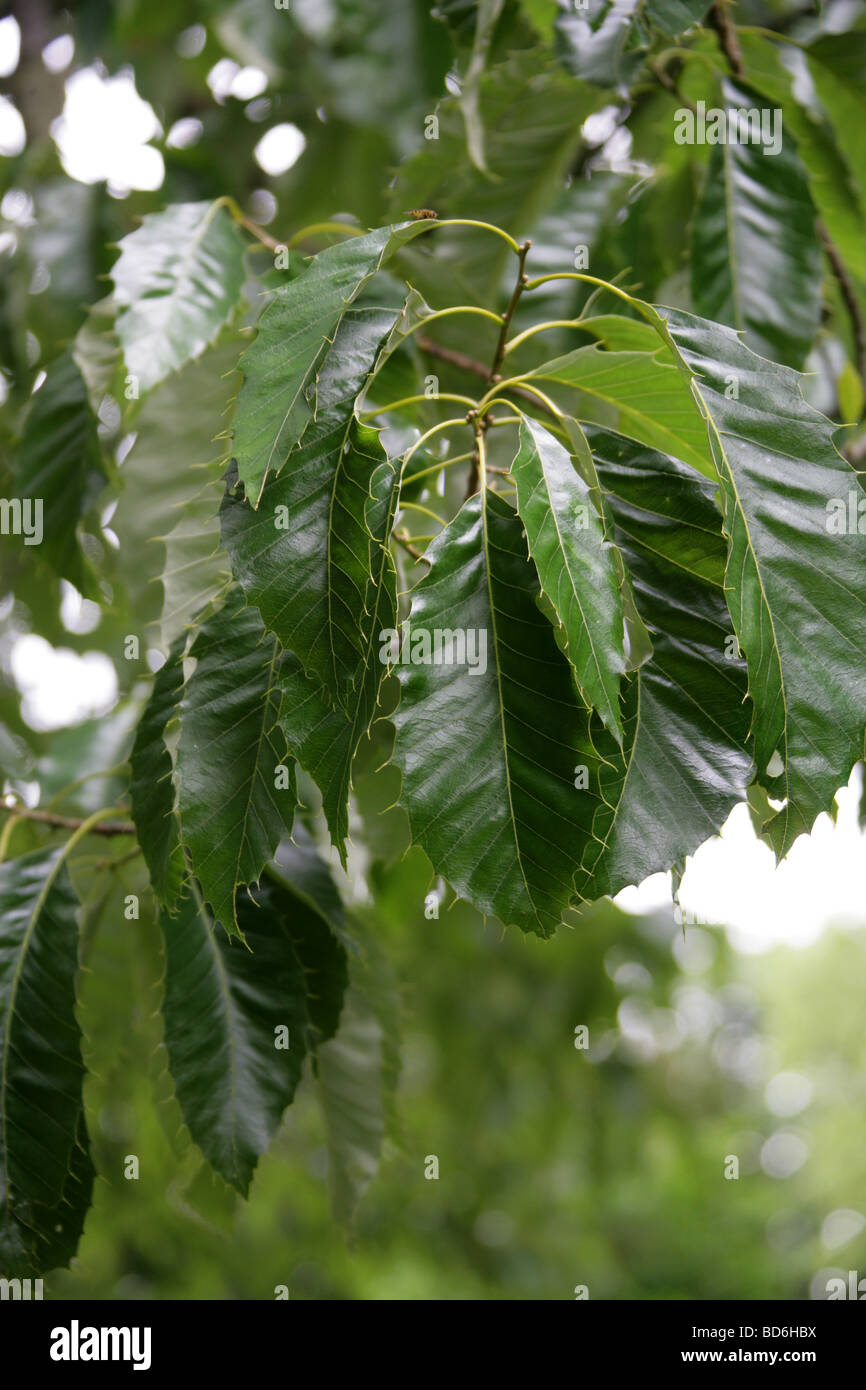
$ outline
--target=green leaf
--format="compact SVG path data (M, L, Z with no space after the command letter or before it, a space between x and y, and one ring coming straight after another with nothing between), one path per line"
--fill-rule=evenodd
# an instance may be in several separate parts
M164 1018L170 1069L185 1123L208 1161L224 1179L246 1197L258 1158L267 1148L300 1080L304 1057L337 1031L347 977L346 955L322 917L283 883L267 877L250 898L243 897L238 905L239 924L247 945L229 938L209 912L193 887L182 900L177 915L161 918L166 947Z
M81 1035L75 1015L75 987L78 968L77 900L59 852L39 850L0 865L0 1273L19 1277L68 1261L77 1246L93 1178L83 1121Z
M811 196L830 235L854 277L862 282L866 271L866 212L864 206L866 179L850 169L840 150L833 129L812 106L805 108L794 98L803 88L784 61L790 45L777 43L758 33L739 29L739 39L748 84L769 97L784 109L784 129L792 133L797 143L797 150L808 176Z
M517 509L525 528L529 552L535 564L543 592L550 601L561 628L561 645L574 670L579 693L589 706L597 709L620 743L623 735L618 703L620 678L625 669L623 615L614 553L605 540L604 527L589 490L563 446L537 421L522 417L519 429L519 447L511 469L517 488Z
M32 499L31 505L42 507L40 551L57 574L65 578L85 594L93 591L93 581L80 544L79 526L106 482L97 432L97 422L90 405L85 383L70 351L66 351L49 368L45 379L34 398L12 466L16 496Z
M595 344L574 350L539 367L529 374L529 379L549 380L580 391L578 407L570 404L569 409L577 418L610 427L652 447L681 459L708 476L714 475L706 437L706 427L696 412L687 384L666 352L605 351Z
M587 0L576 13L568 0L559 0L561 12L556 22L557 53L570 73L585 82L614 87L625 93L642 61L642 38L638 22L639 0Z
M240 336L233 333L197 362L190 363L159 385L142 404L135 421L135 442L124 460L120 475L123 489L111 523L120 543L118 570L140 630L153 624L146 637L166 650L196 615L224 588L230 576L229 558L220 550L218 515L228 454L226 439L216 437L225 429L227 404L236 393L239 379L234 370L240 350Z
M328 1141L328 1174L333 1215L340 1224L350 1225L358 1202L378 1170L383 1142L390 1125L393 1095L399 1073L399 995L394 975L371 933L362 933L363 952L349 958L349 984L337 1034L319 1050L317 1057L317 1094L326 1125ZM358 931L359 923L353 918L352 929Z
M385 549L393 514L395 468L387 459L376 429L358 422L354 403L399 312L395 306L367 300L346 311L318 384L318 415L289 466L267 482L256 513L237 493L228 492L221 512L223 541L231 555L233 571L248 600L259 608L266 625L327 690L329 699L359 723L358 737L371 717L382 671L375 657L379 629L395 626L396 592L393 564Z
M181 706L181 729L176 762L181 837L206 902L229 932L238 929L235 900L235 887L256 882L283 834L290 832L296 801L294 766L285 767L285 749L275 728L279 709L279 666L281 654L275 639L265 632L256 609L243 606L242 597L235 590L221 609L203 623L189 653L197 665L185 686Z
M733 331L678 311L665 311L671 339L694 377L693 393L709 424L713 453L721 482L721 503L728 542L727 597L739 643L749 666L749 690L755 710L753 733L759 776L773 798L787 800L768 830L781 853L831 805L837 788L863 753L866 697L866 570L857 519L865 498L857 476L833 446L833 425L803 400L798 374L754 356Z
M119 242L121 254L111 271L119 313L116 326L128 373L136 379L140 391L145 392L205 350L234 312L244 283L244 242L236 224L220 201L173 204L161 211L144 216L142 226Z
M398 671L402 689L394 757L404 777L401 800L409 816L414 840L424 848L435 869L482 912L548 937L560 922L573 894L573 873L580 862L598 804L598 761L589 736L589 715L576 698L570 668L537 604L538 579L527 554L521 522L507 503L487 489L469 500L428 549L432 569L412 592L412 608ZM466 661L456 643L449 649L448 634L463 633ZM442 634L438 664L433 647L436 630Z
M778 126L779 149L764 143L745 143L756 138L762 98L750 90L727 79L722 82L723 103L730 121L731 111L741 111L737 141L728 138L714 146L691 229L692 300L697 313L745 331L747 343L756 353L801 368L819 328L821 307L821 258L809 185L791 134Z
M723 589L726 550L712 485L680 462L612 432L590 426L587 435L605 503L614 520L614 538L626 562L635 606L651 637L653 654L623 685L625 748L602 747L608 758L602 769L603 805L596 814L595 836L584 861L586 877L579 890L590 900L672 867L718 830L733 807L744 798L752 767L746 744L749 724L744 666L734 643Z
M485 220L522 239L560 193L564 175L581 142L581 126L591 112L606 101L606 93L574 82L563 72L553 68L543 47L531 51L516 53L483 75L480 88L480 114L485 134L485 157L491 177L480 182L477 169L466 157L464 124L458 96L446 98L437 106L438 138L430 140L398 170L391 201L393 212L432 206L441 218L460 217ZM403 258L410 264L409 281L432 303L443 303L447 294L457 302L487 304L512 264L513 253L503 241L474 228L450 227L433 233L429 243L435 254L427 256L427 244Z
M666 35L673 37L702 21L709 7L709 0L646 0L646 8L650 17Z
M866 33L862 29L841 33L820 35L806 50L808 68L821 103L828 115L834 136L849 169L862 206L866 197L866 135L863 128L866 115Z
M258 507L269 471L280 472L320 409L318 380L335 337L353 302L389 256L426 229L422 222L380 228L327 248L313 258L307 271L277 291L262 314L255 339L240 359L243 376L233 427L233 448L239 475L251 505Z
M178 718L183 690L183 661L188 639L183 633L174 643L165 662L156 673L151 694L140 719L131 755L130 798L133 819L154 892L163 908L170 909L178 895L185 875L185 861L180 839L180 827L177 815L173 760L166 741L168 727Z

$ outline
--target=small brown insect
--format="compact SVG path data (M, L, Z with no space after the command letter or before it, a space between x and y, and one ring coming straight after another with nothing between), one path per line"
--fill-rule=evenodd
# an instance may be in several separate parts
M417 209L409 210L405 215L415 219L427 219L438 220L438 215L435 210L428 208Z

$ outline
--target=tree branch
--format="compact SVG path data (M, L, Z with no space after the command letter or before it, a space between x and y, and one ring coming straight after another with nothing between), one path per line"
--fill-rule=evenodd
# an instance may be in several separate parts
M709 25L716 31L721 49L729 64L734 76L742 80L744 76L743 60L735 26L731 21L726 4L726 0L714 0L708 18Z
M85 823L84 819L68 817L36 809L31 809L19 804L0 803L0 809L13 816L48 825L60 829L77 830ZM121 835L137 836L137 829L132 823L122 822L112 823L107 822L96 824L90 827L90 833L111 837Z
M854 285L847 271L839 251L822 220L818 218L817 225L818 233L834 275L839 286L851 323L855 347L856 365L866 399L866 328Z

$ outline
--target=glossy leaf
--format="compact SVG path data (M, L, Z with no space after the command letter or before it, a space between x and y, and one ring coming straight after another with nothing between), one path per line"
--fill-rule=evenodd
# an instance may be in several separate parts
M380 228L329 247L315 256L306 272L278 290L262 314L255 339L240 359L243 376L233 427L233 448L239 476L251 505L258 507L268 472L280 472L290 455L296 450L320 408L318 379L329 358L329 349L351 305L387 258L426 228L422 222Z
M238 919L246 943L230 939L205 906L194 886L185 895L176 915L161 918L166 947L164 1016L169 1065L186 1125L209 1162L224 1179L246 1196L258 1158L267 1148L297 1088L305 1056L336 1031L347 977L345 953L322 917L282 883L267 877L253 895L239 900Z
M176 762L181 837L205 900L229 932L239 930L235 904L235 887L256 883L283 834L290 833L296 801L294 766L285 764L285 746L278 731L280 650L274 638L265 632L256 609L244 607L242 597L235 591L223 607L203 623L188 655L197 663L185 686L181 706L181 729Z
M432 570L413 590L409 633L404 635L405 660L397 668L402 690L394 756L403 778L401 801L409 816L413 839L425 849L435 869L483 912L547 937L560 922L573 894L573 880L598 804L597 759L588 734L588 715L575 696L570 669L536 603L538 580L527 554L521 523L509 505L489 490L470 499L428 550ZM441 638L439 661L420 662L437 632L462 631L466 653ZM576 769L586 768L585 787L575 787Z
M588 485L580 476L568 452L544 426L524 416L519 425L519 446L511 470L517 486L517 511L524 525L529 552L537 569L542 591L551 603L560 627L561 645L574 670L578 689L589 707L597 709L619 742L622 738L619 699L620 678L625 669L623 617L616 564Z
M792 137L756 94L726 79L722 84L723 104L730 120L733 112L740 112L736 140L728 138L713 147L704 188L693 219L691 234L692 300L697 313L744 331L747 344L758 354L800 369L816 336L821 310L820 251L808 182ZM757 123L769 114L776 127L757 138ZM776 138L778 148L768 141Z
M266 626L326 688L329 700L363 723L369 722L382 669L372 655L381 628L395 625L396 596L393 566L384 549L394 508L394 465L387 460L376 429L358 422L354 403L399 312L396 306L369 299L346 311L318 383L318 415L288 467L266 484L257 512L236 493L228 492L222 510L222 533L236 577L248 599L258 607Z
M678 865L706 839L716 833L736 804L744 799L752 768L747 743L749 723L745 671L733 638L724 593L726 549L713 486L680 462L615 433L591 426L586 432L606 506L614 521L614 538L625 560L635 606L651 637L652 655L623 683L624 749L608 748L601 773L604 802L595 819L595 840L588 849L581 894L592 899Z
M78 902L57 850L38 850L0 865L0 1272L14 1276L39 1272L47 1265L67 1263L77 1244L89 1198L92 1175L83 1122L81 1036L75 1013L75 984L78 971Z
M803 401L798 375L755 356L728 330L683 313L667 311L667 328L694 378L694 396L710 422L710 435L721 484L721 502L728 545L727 596L739 644L749 666L749 690L755 710L753 733L759 775L772 796L787 803L767 829L782 853L821 811L829 810L837 787L863 753L866 718L866 577L860 519L864 495L856 474L835 449L831 423ZM730 381L737 383L737 397L731 395Z

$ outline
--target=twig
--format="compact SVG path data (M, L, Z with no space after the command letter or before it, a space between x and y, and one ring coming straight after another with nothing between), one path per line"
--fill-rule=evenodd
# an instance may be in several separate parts
M709 24L717 33L720 46L730 66L733 75L741 81L744 77L743 60L735 26L731 21L726 6L726 0L714 0L709 13Z
M480 361L464 354L439 344L420 334L417 339L417 346L426 354L437 359L445 361L464 371L472 373L488 381L490 377L490 368ZM553 418L556 418L555 414L532 397L529 392L523 390L518 386L508 387L512 394L517 395L528 403L537 405ZM490 424L497 423L488 417Z
M78 830L85 824L84 820L28 808L20 804L0 803L0 809L13 816L45 824L59 829ZM106 822L90 825L90 832L108 837L122 835L137 835L137 829L132 823L120 822L114 824Z
M866 398L866 329L855 289L836 245L822 220L818 219L817 230L833 272L839 286L851 323L855 345L857 370L863 387L864 398Z
M395 531L392 536L402 548L416 561L432 565L432 560L414 546L400 533Z
M509 332L514 313L528 280L525 270L526 259L532 243L527 239L518 249L518 272L514 288L504 313L492 364L487 373L487 382L490 386L497 381L505 355ZM488 427L485 416L475 423L476 447L467 481L466 498L471 496L478 490L483 439Z

